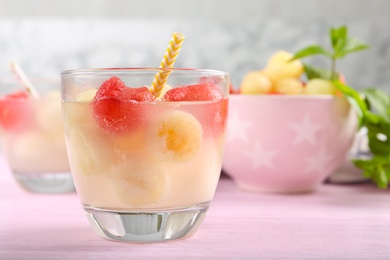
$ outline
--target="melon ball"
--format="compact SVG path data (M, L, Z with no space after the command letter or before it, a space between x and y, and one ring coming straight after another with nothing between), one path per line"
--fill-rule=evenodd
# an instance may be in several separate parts
M304 71L303 65L300 60L296 60L290 61L293 56L294 55L290 53L282 50L277 52L271 56L264 71L265 75L267 75L273 83L275 83L280 80L286 78L299 78Z
M325 94L334 95L336 92L336 88L334 84L329 80L317 78L316 79L312 79L307 82L305 89L305 94Z
M90 90L86 90L78 94L77 98L76 99L77 102L86 102L94 100L92 99L96 96L97 90L98 89L88 89Z
M276 83L274 88L276 92L283 94L302 94L304 90L304 88L303 83L299 80L295 78L286 78L278 81Z
M168 110L161 117L157 119L154 125L150 129L150 136L152 139L156 146L156 150L166 161L183 162L183 163L191 161L199 151L202 145L203 137L203 130L200 123L192 114L178 110Z
M144 159L144 160L131 161L129 160L116 164L113 168L113 174L110 181L113 192L122 203L129 207L134 207L138 208L151 205L155 205L165 198L168 192L168 175L163 163L159 162L149 161Z
M271 92L272 88L272 83L270 80L263 72L259 71L251 71L245 75L242 81L240 86L240 90L241 94L265 94Z

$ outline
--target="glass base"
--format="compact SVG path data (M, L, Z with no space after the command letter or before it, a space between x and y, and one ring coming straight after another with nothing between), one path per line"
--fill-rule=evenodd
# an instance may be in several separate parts
M142 212L118 212L84 206L88 220L98 235L106 239L125 242L159 242L187 238L194 234L203 220L210 204L207 202L188 208L167 210L163 212L158 211Z
M25 190L36 193L60 193L75 192L75 189L72 176L70 172L68 173L53 173L31 174L25 174L21 173L13 172L13 176L17 181Z

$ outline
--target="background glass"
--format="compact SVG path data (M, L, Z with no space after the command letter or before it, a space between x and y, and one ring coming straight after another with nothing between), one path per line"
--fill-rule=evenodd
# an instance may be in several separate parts
M3 97L0 102L1 120L0 126L2 150L13 176L21 186L28 191L40 193L52 193L73 192L75 191L66 152L64 133L61 110L60 87L59 81L48 79L35 79L31 81L35 87L40 93L41 97L38 99L32 97L26 98L18 98L12 99ZM18 89L23 91L23 86L14 80L1 79L0 83L5 93L6 89L8 94Z

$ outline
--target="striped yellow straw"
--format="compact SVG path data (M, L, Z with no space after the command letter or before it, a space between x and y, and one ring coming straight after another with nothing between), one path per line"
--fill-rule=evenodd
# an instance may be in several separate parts
M178 32L174 32L164 55L164 57L160 64L160 68L169 68L173 67L173 65L176 59L183 42L185 37L184 35ZM159 96L167 80L169 75L169 71L159 71L156 75L152 84L151 92L157 97Z

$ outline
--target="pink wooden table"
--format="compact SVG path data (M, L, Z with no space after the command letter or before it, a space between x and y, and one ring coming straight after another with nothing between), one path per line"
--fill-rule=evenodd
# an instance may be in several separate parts
M196 235L186 240L155 244L133 244L107 241L94 234L83 213L76 194L50 195L30 194L19 188L11 177L1 157L0 164L0 259L180 259L279 259L283 258L294 259L390 259L390 192L378 190L369 185L338 186L334 185L324 185L315 193L295 195L278 195L249 193L238 190L230 179L221 179L215 198L203 224Z

